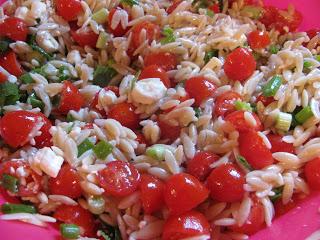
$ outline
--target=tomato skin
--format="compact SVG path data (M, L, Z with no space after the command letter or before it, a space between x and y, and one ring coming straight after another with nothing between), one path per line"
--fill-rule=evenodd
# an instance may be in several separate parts
M255 113L251 113L253 117L254 117L256 122L256 126L254 127L253 127L247 123L244 117L244 115L245 111L243 111L239 110L241 111L236 111L231 113L225 117L225 120L229 122L234 126L236 130L241 131L243 131L249 129L253 129L257 131L262 131L263 129L263 127L261 122L257 115Z
M165 70L164 70L160 67L156 65L151 65L146 67L142 70L142 71L139 77L139 80L143 79L152 78L159 78L166 88L170 88L171 87L171 83L168 75Z
M310 39L311 39L316 36L316 35L320 33L320 29L314 28L315 29L311 29L307 31L307 34Z
M265 226L264 215L264 209L258 198L254 196L254 197L250 199L252 200L252 204L249 216L245 223L241 226L235 225L229 227L232 231L249 235L252 235L257 232Z
M194 208L204 201L208 197L209 193L205 186L201 183L198 179L191 175L186 173L181 173L172 176L167 180L164 192L164 199L167 206L171 215L176 215L184 213Z
M213 153L205 151L201 152L199 152L194 155L193 159L192 159L187 162L187 172L197 178L198 180L203 181L207 178L211 171L210 165L216 161L220 158L219 156Z
M0 134L6 143L12 147L16 148L24 145L28 143L29 139L29 135L30 133L39 121L44 122L44 123L40 130L43 133L39 136L35 137L36 145L40 146L48 144L51 140L51 136L49 132L51 125L50 121L41 113L34 113L22 110L17 111L9 112L4 115L0 121Z
M117 197L121 197L126 196L134 192L138 188L140 181L140 175L137 169L132 165L128 163L122 161L116 160L106 164L106 167L98 172L98 179L101 187L105 189L106 193Z
M259 101L263 103L262 104L265 106L267 106L276 100L272 97L266 97L261 94L257 97L256 102L258 103Z
M161 139L169 139L171 143L172 142L175 141L180 135L181 130L180 126L172 126L168 124L164 121L158 120L158 125L160 129L161 135Z
M307 182L310 187L315 190L320 190L320 157L319 157L310 161L306 164L304 169Z
M95 218L94 220L93 214L92 214L87 210L83 208L79 205L74 206L66 205L60 205L56 210L53 215L53 217L62 222L69 224L75 224L79 226L83 231L83 234L80 235L90 237L95 237L96 233Z
M9 52L1 56L0 57L0 66L7 70L9 73L17 77L18 77L23 74L23 70L18 60L16 55L13 51L9 51Z
M94 48L96 47L96 43L98 39L99 35L98 35L91 30L86 29L84 30L79 29L77 30L70 30L72 38L79 46L83 47L88 46L92 48Z
M239 149L240 153L254 169L261 169L272 164L273 164L274 160L271 153L270 149L268 149L261 138L256 131L252 130L253 129L248 129L248 130L240 132L238 142L239 140Z
M26 41L27 36L28 32L28 28L27 25L24 20L21 19L16 17L8 17L1 23L0 24L0 36L3 37L7 37L15 41Z
M79 198L82 194L82 189L80 185L80 177L75 169L71 168L71 166L67 164L63 165L59 172L59 173L56 178L49 178L48 184L51 192L51 194L64 195L74 199Z
M151 22L147 21L142 21L144 22L139 23L132 28L132 40L133 48L137 48L143 43L141 42L140 41L140 32L143 30L141 29L145 29L146 33L146 39L148 40L149 44L154 40L156 40L160 38L160 27L157 25Z
M57 14L64 18L67 21L72 21L77 19L77 15L78 15L83 11L80 0L57 0L55 1Z
M279 152L286 152L294 154L295 153L295 149L292 143L288 143L283 141L282 138L282 136L273 134L268 134L267 136L272 146L271 151L272 153Z
M235 81L243 82L247 80L253 73L256 68L256 62L253 55L252 54L248 49L244 48L237 48L227 55L224 65L224 71L227 76L230 80Z
M4 73L0 72L0 83L3 83L7 81L7 77Z
M214 93L216 88L215 84L204 77L203 76L199 76L197 77L193 77L187 80L185 84L185 89L187 93L188 93L190 97L195 99L195 105L198 106L206 99L213 96Z
M50 121L44 114L40 113L38 113L39 116L44 123L40 130L42 134L39 136L34 137L35 142L35 146L38 148L48 147L52 146L52 136L50 132L50 127L51 129L52 125Z
M146 214L151 214L155 212L160 210L163 206L164 202L163 196L163 192L165 185L162 181L151 175L145 174L141 175L141 180L139 188L140 188L142 206Z
M149 145L143 134L144 133L142 133L138 131L134 131L137 137L135 140L136 141L140 144L145 144L147 146Z
M110 110L108 114L108 118L110 118L114 119L118 121L124 126L129 128L133 130L139 128L139 121L140 123L139 115L134 112L136 108L135 107L133 104L125 102L121 103L119 103L113 106Z
M152 65L156 65L162 68L163 70L168 71L175 69L177 65L177 59L175 54L168 52L159 52L157 53L151 53L146 56L145 55L144 62L145 67Z
M178 6L182 1L183 0L174 0L172 4L167 8L166 12L169 14L171 14Z
M267 47L270 43L271 42L268 33L261 31L256 30L249 33L248 38L248 42L251 48L256 49L261 49Z
M98 91L95 95L95 96L90 104L90 108L93 109L99 113L104 117L106 117L106 114L104 110L102 109L103 110L98 109L97 104L98 106L98 99L100 91ZM105 92L106 91L110 91L109 90L115 93L116 96L119 97L119 88L115 86L107 86L109 87L104 87Z
M243 186L245 183L245 177L241 170L237 166L232 163L226 163L228 164L221 165L211 171L211 173L207 179L207 186L210 191L210 196L214 199L223 202L235 202L240 201L243 197L245 193Z
M122 28L121 22L117 25L115 29L112 29L111 25L114 14L118 11L127 12L123 9L118 7L110 10L108 17L108 21L107 26L108 24L108 29L115 37L119 37L123 36L127 32L128 28Z
M64 81L61 93L61 98L58 110L61 114L66 114L71 110L79 111L80 109L84 104L84 99L77 88L69 81Z
M217 116L225 116L235 111L236 111L235 106L234 104L236 100L242 100L242 96L236 92L232 91L228 91L218 96L215 100L215 107L214 114Z
M179 240L191 237L194 237L202 235L210 235L210 226L207 220L203 214L199 212L195 211L189 211L189 212L176 216L172 216L167 219L164 225L162 237L162 240Z

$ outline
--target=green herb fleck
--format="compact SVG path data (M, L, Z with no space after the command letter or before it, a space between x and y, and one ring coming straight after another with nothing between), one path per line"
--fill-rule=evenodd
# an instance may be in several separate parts
M122 0L119 2L125 5L128 5L132 7L134 5L139 5L139 1L137 0Z
M214 17L214 13L215 14L212 10L208 9L206 11L206 15L210 17Z
M35 83L34 82L34 81L30 74L31 73L26 73L22 75L18 78L20 79L22 83L27 84Z
M218 50L211 50L207 52L206 51L204 58L204 62L207 63L214 57L218 57Z
M273 54L277 54L279 52L280 48L280 46L278 45L271 45L269 48L270 53Z
M277 200L281 198L283 190L283 186L280 187L278 187L271 190L276 194L273 196L271 196L269 197L272 202L276 202Z
M20 99L20 97L18 85L15 84L7 81L4 83L0 84L0 108L2 112L3 105L4 106L14 104Z
M39 109L43 110L45 105L44 104L36 95L34 92L32 93L31 93L27 99L27 103L31 105L32 105L33 108L41 108Z
M71 115L73 114L68 113L66 119L67 122L74 122L76 119Z
M253 169L252 167L243 156L239 155L237 158L240 164L245 168L250 171L254 170Z
M85 140L78 145L78 156L79 158L82 154L91 149L95 146L94 145L87 137Z
M1 55L5 53L9 50L9 45L11 41L6 39L1 39L0 42L0 55Z
M95 154L98 158L102 160L106 158L112 151L113 150L113 146L107 142L102 140L103 141L101 141L93 147L93 150Z
M112 78L116 76L117 75L117 71L113 68L110 66L104 66L98 65L94 72L93 79L93 84L97 85L101 87L105 87L108 85Z
M4 188L9 191L13 193L17 193L18 191L19 180L17 178L10 175L4 173L2 176L2 179L1 184L3 187Z
M319 62L320 62L320 55L315 55L315 59Z
M308 72L308 70L309 72L312 66L313 66L311 62L307 61L304 61L303 66L303 70Z
M235 102L235 109L237 110L241 110L248 111L252 112L252 108L250 104L251 103L244 102L237 100Z
M69 69L65 66L61 66L58 70L58 77L60 82L61 80L61 82L70 78L70 74Z
M200 117L202 112L201 109L202 108L196 107L194 108L195 114L195 115L198 119Z
M162 34L164 37L160 40L161 44L167 44L173 42L175 42L176 38L175 38L173 29L169 27L165 27L162 32Z

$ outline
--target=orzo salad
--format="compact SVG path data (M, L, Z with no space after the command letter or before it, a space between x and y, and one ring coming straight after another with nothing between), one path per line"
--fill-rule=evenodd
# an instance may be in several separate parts
M256 0L19 0L8 0L0 8L0 112L1 158L0 175L2 194L16 197L21 203L3 203L1 220L19 220L40 226L57 223L64 239L178 240L182 239L243 239L272 224L272 220L291 209L312 191L320 190L320 101L320 29L303 32L296 31L303 17L292 5L285 9L267 6Z

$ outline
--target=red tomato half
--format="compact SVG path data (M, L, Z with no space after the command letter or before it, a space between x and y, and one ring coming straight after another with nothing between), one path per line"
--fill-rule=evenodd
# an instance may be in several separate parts
M241 131L249 129L253 129L257 131L259 131L263 130L263 127L261 122L257 115L255 113L251 113L254 118L256 122L256 126L254 127L248 124L244 117L244 111L236 111L231 113L225 117L225 120L229 122L234 126L236 130Z
M313 189L316 190L320 190L320 159L319 157L314 159L313 160L308 162L305 166L305 174L307 181L308 185Z
M163 193L163 192L165 185L162 181L153 176L146 174L141 175L141 180L139 188L140 188L142 206L146 214L151 214L157 211L161 210L164 204Z
M169 71L175 69L177 65L177 60L176 56L172 53L168 52L160 52L156 53L151 53L146 56L145 55L144 62L145 67L152 65L156 65L160 67L166 71Z
M243 82L247 80L253 73L256 68L256 62L253 55L252 54L248 49L244 48L237 48L227 55L224 65L224 70L227 77L233 81L238 81Z
M39 136L35 137L36 143L40 146L46 145L50 143L51 137L49 130L51 126L50 122L43 114L39 113L34 113L26 111L15 111L6 113L0 121L0 134L6 143L12 147L16 148L23 145L27 144L30 140L30 134L37 126L37 124L41 123L43 124L40 130L43 133Z
M159 78L166 88L170 88L171 87L171 83L168 75L165 70L164 70L160 67L156 65L151 65L146 67L142 70L142 71L139 77L140 81L141 79L152 78Z
M147 21L142 21L144 22L139 23L132 28L132 40L133 48L138 48L142 43L140 40L140 34L143 29L145 30L146 34L146 39L148 40L149 44L154 40L156 40L160 38L160 27L157 25L151 22Z
M195 105L198 106L206 99L213 96L214 93L216 88L215 84L209 80L202 76L197 76L199 77L193 77L187 80L185 84L185 89L187 93L188 93L190 97L195 99Z
M78 111L84 104L84 99L78 90L72 83L68 81L64 81L61 93L61 97L60 102L58 109L58 111L62 114L66 114L71 110L73 110Z
M259 101L263 103L262 104L265 106L267 106L276 100L272 97L266 97L261 94L257 97L256 102L258 103Z
M286 152L294 154L295 153L295 149L292 143L288 143L283 141L282 138L282 136L273 134L268 134L267 136L272 146L271 151L272 153L277 152Z
M249 33L248 38L248 42L251 48L255 49L259 49L266 48L270 43L271 42L268 33L261 31L256 30Z
M118 7L110 10L108 17L108 23L107 23L109 31L116 37L120 37L124 35L127 31L127 28L123 28L120 21L116 27L112 28L113 17L115 13L119 14L120 15L126 15L129 20L128 13L123 9Z
M7 37L15 41L26 41L28 30L27 25L24 20L21 19L16 17L7 17L9 18L5 18L3 22L0 23L0 36L3 37Z
M90 104L90 108L94 109L96 111L102 115L104 118L106 115L106 114L104 110L102 109L103 110L98 109L97 104L98 106L98 102L99 92L101 91L98 91L95 95L95 96L91 103ZM107 86L109 87L105 87L104 90L107 91L109 90L115 93L116 96L119 97L119 88L116 86Z
M192 159L187 162L187 172L195 177L201 181L204 181L210 173L212 169L212 168L209 166L220 158L219 156L213 153L209 152L199 152L194 155L193 159Z
M64 18L67 21L71 21L76 20L77 16L83 11L80 0L57 0L55 1L57 14Z
M202 235L210 235L210 226L207 220L204 215L199 212L195 211L191 211L177 216L172 216L167 219L164 226L163 231L162 240L179 240L191 237L194 237Z
M7 70L9 73L18 77L23 74L23 70L18 60L16 55L13 51L9 51L9 52L1 56L0 57L0 66Z
M185 173L182 173L171 176L166 183L164 192L164 196L165 202L169 210L171 215L177 215L191 210L196 207L205 200L207 199L209 193L205 186L197 179L191 175Z
M104 188L107 194L118 197L126 196L134 192L138 187L140 180L140 175L136 168L132 165L128 163L122 161L116 160L106 164L106 167L98 172L98 179L101 187Z
M274 204L274 205L276 216L281 216L287 213L291 210L297 207L297 205L301 203L306 196L304 194L300 194L294 193L292 197L288 203L284 205L281 198L277 200Z
M227 116L228 114L233 112L236 111L235 106L234 104L236 100L242 100L242 96L236 92L232 91L229 91L222 94L215 99L215 107L214 114L217 116Z
M44 123L40 130L42 135L34 137L36 145L38 148L48 147L52 146L52 136L50 132L50 127L51 129L52 125L50 121L44 114L40 113L38 113L39 117L41 117L42 122Z
M56 210L53 215L53 217L62 222L69 224L75 224L79 226L81 230L82 236L93 237L97 236L96 235L96 231L95 220L92 214L87 210L83 208L79 205L74 206L66 205L60 205Z
M0 83L2 83L6 82L8 78L4 73L0 72Z
M87 29L79 29L77 30L70 30L72 38L79 46L83 47L88 46L92 48L94 48L96 47L96 43L98 39L99 35L98 35L91 30Z
M249 129L245 131L241 131L239 137L238 142L239 140L239 149L240 153L254 169L261 169L272 164L273 164L274 160L271 153L270 149L267 148L262 139L258 134L257 132L251 129L249 131Z
M119 103L113 106L110 110L108 114L108 118L110 118L114 119L118 121L124 126L129 128L133 130L139 128L139 124L140 118L139 120L139 115L135 113L135 109L136 109L134 105L130 103L124 102L123 103Z
M235 165L231 163L221 165L211 171L211 173L207 179L207 185L210 192L211 197L216 200L223 202L235 202L240 201L243 197L245 192L243 186L245 183L245 179L244 175L240 169Z
M220 13L220 8L218 3L214 4L207 8L209 9L215 13Z
M161 137L161 139L169 139L171 143L172 142L174 141L180 136L181 128L180 126L172 126L168 124L164 121L158 120L158 125L160 129Z
M73 169L70 165L66 164L64 164L56 178L49 178L49 179L48 183L51 194L64 195L74 199L79 198L82 194L82 189L80 185L80 177L75 169Z

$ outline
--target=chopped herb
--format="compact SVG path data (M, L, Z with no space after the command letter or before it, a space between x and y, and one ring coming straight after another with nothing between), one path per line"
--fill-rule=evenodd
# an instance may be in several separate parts
M47 75L45 71L45 66L47 65L44 65L44 66L32 69L31 72L33 73L37 73L45 77L47 77Z
M85 140L78 145L78 156L79 158L82 154L91 149L95 146L94 145L87 137Z
M4 203L1 207L1 209L2 213L6 214L21 213L32 213L30 214L36 213L36 211L35 207L31 205L19 204Z
M263 95L267 97L275 96L275 95L282 84L282 77L278 75L276 75L263 87L262 92L263 90Z
M45 51L45 50L40 47L36 45L31 45L31 47L33 50L38 52L44 57L48 60L51 60L52 59L52 55L46 52Z
M141 70L137 71L134 77L131 82L131 86L130 89L132 90L134 87L137 80L138 80L141 73Z
M320 55L315 55L315 59L319 62L320 62Z
M27 103L31 105L32 105L33 108L37 108L37 107L41 109L41 111L44 107L45 106L43 102L39 99L38 98L34 92L32 93L31 93L27 99Z
M106 158L112 151L113 150L113 146L107 142L102 140L92 148L95 154L98 158L102 160Z
M13 83L7 81L1 84L0 85L0 108L2 111L2 107L6 105L15 104L20 98L19 89L17 85Z
M312 111L310 106L306 106L308 107L305 107L295 115L295 118L298 123L302 124L314 115Z
M278 45L271 45L269 49L270 53L273 54L277 54L279 52L280 48L280 46Z
M219 5L219 9L221 13L223 11L223 7L224 3L223 5L224 0L218 0Z
M165 27L162 32L162 34L164 37L160 40L161 44L165 44L173 42L175 42L176 38L175 38L173 29L169 27Z
M252 167L243 156L239 155L237 158L240 164L245 168L250 171L254 170L253 169Z
M94 72L93 79L93 84L97 85L101 87L105 87L108 85L112 78L116 76L117 75L117 71L113 68L109 66L104 66L98 65Z
M99 235L105 239L103 240L112 240L104 231L100 230L98 232L98 237Z
M212 10L208 9L206 11L206 15L210 17L214 17L214 13L215 14Z
M218 50L211 50L207 52L206 51L204 58L204 62L207 63L214 57L218 57Z
M70 239L77 239L80 235L80 229L77 225L73 224L60 224L60 231L63 238Z
M137 0L122 0L119 2L125 5L128 5L132 7L134 5L139 5L139 1Z
M108 34L104 32L100 32L98 39L96 43L96 47L100 49L105 49L107 45Z
M150 157L159 161L162 161L164 158L164 153L166 149L167 148L165 144L156 144L151 146L146 149L146 155Z
M0 55L1 55L8 51L9 49L10 40L5 39L1 39L0 42Z
M277 200L281 198L283 190L283 186L280 187L278 187L271 190L276 194L273 196L271 196L269 197L272 202L276 202Z
M75 124L74 122L66 129L66 133L68 133L69 134L73 128Z
M73 114L68 113L66 119L67 122L72 122L76 120L72 115Z
M70 78L70 73L68 67L64 66L61 66L58 70L58 77L60 82L61 80L61 82Z
M2 176L2 180L1 183L2 187L9 191L13 193L17 193L18 191L19 180L17 178L10 175L4 173Z
M30 84L35 82L31 76L30 73L26 73L22 75L18 78L20 79L22 83L26 84Z
M311 62L307 61L304 61L303 66L303 70L308 72L308 70L309 72L312 66L313 66Z
M235 109L237 110L241 110L248 111L252 112L252 108L250 104L251 103L244 102L237 100L235 102Z
M200 117L202 112L201 109L202 108L196 107L194 108L195 114L195 115L198 119Z

